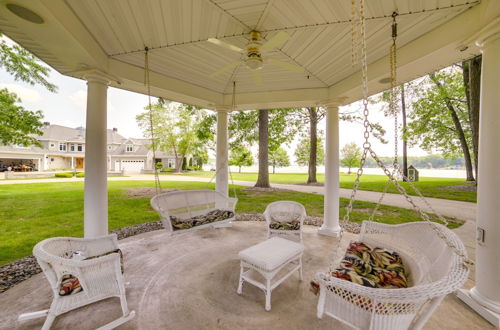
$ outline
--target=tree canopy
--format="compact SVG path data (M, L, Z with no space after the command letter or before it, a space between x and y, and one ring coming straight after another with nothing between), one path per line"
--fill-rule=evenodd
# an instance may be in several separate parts
M253 158L252 154L250 150L243 146L239 146L232 149L230 154L229 161L229 165L236 166L240 167L239 168L239 172L241 173L241 167L244 166L249 166L253 165Z
M298 143L294 154L296 159L297 164L303 166L308 166L310 157L310 139L307 137L303 137ZM323 139L318 137L317 152L317 164L320 165L324 164L324 154Z
M40 143L33 137L34 133L39 135L43 133L40 129L43 125L41 121L44 116L40 110L34 111L28 110L18 104L22 101L15 93L11 93L6 89L1 89L0 94L0 143L7 145L11 144L24 146L33 145L41 146ZM43 86L52 92L58 91L56 86L47 80L50 70L48 67L42 65L34 55L18 45L8 43L0 33L0 66L13 76L15 80L24 82L32 85L39 84Z
M285 149L281 148L279 148L269 153L269 162L273 169L273 174L275 173L275 169L281 167L285 167L290 166L290 161L289 156Z
M185 157L190 154L203 153L204 149L204 144L198 139L199 127L201 120L201 112L189 105L173 102L160 98L157 102L153 103L150 109L147 105L144 112L136 116L137 123L143 131L145 136L149 138L154 142L156 150L171 153L176 157L176 171L181 171ZM152 119L152 128L150 119Z
M348 174L352 173L351 172L351 168L354 167L359 167L362 154L361 149L353 142L350 143L345 145L341 150L341 157L340 164L345 167L348 167Z
M40 129L43 125L41 121L43 115L41 111L30 111L17 104L21 101L15 93L9 93L7 89L2 89L0 92L0 143L6 145L10 144L27 146L32 145L42 146L37 139L32 136L34 134L40 135L43 133Z

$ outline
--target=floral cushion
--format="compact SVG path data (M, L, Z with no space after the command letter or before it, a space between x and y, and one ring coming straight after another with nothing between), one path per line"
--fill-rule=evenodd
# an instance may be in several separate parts
M342 261L339 266L332 272L332 276L353 282L367 287L388 289L395 288L404 288L408 287L407 275L405 271L401 257L395 252L376 247L372 248L364 243L360 242L351 242Z
M63 296L76 294L83 291L83 289L77 277L71 274L64 274L61 280L61 283L59 287L59 296ZM112 253L119 253L120 257L121 269L122 275L124 271L123 266L123 252L119 249L114 250L96 256L92 256L82 260L89 260L108 255ZM76 252L71 252L70 255L74 256ZM79 252L78 255L82 255Z
M173 228L175 230L183 229L187 229L198 226L214 222L222 221L230 218L234 217L234 212L227 210L216 209L211 211L204 215L197 216L187 219L180 219L175 216L170 216L170 220Z
M300 221L296 220L294 220L290 222L286 222L272 221L270 222L269 227L270 229L281 230L300 230Z
M82 291L83 291L83 289L80 284L78 278L70 274L66 274L62 277L59 291L59 295L62 296L70 295L78 293Z

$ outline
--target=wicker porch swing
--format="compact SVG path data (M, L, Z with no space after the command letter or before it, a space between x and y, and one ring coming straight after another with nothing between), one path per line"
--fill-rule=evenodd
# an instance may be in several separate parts
M367 156L371 156L388 177L389 181L370 219L372 219L386 192L389 184L393 184L421 217L423 221L394 225L388 225L370 221L363 221L358 241L350 243L341 261L337 258L343 235L342 229L339 237L333 263L328 271L317 273L312 285L320 293L316 312L319 318L326 314L346 324L358 329L421 329L446 295L459 289L467 279L472 262L468 258L463 244L454 232L448 229L446 219L438 215L444 226L431 221L428 214L418 206L399 183L395 175L405 178L397 163L397 136L395 136L395 158L392 171L387 168L373 150L369 140L371 131L368 116L367 62L364 11L364 0L353 0L353 37L359 27L363 95L364 135L363 153L344 219L349 220ZM392 26L391 67L391 108L396 115L394 92L396 78L396 61L397 13L394 13ZM411 188L416 192L418 197L426 201L416 187L410 183ZM397 116L395 116L395 126L397 129ZM437 214L427 202L424 203Z
M163 227L172 234L176 234L188 231L209 227L229 227L231 222L235 217L235 210L237 199L231 172L230 173L235 198L228 197L220 192L208 189L187 190L168 192L162 192L161 184L157 167L154 163L155 186L156 194L151 200L150 203L154 210L159 213ZM146 46L145 51L145 83L147 87L149 116L153 155L153 164L156 158L156 140L154 134L151 96L149 60L148 54L149 50ZM234 105L234 86L233 88L233 107ZM208 185L212 182L213 178L206 184ZM213 176L218 174L219 169Z

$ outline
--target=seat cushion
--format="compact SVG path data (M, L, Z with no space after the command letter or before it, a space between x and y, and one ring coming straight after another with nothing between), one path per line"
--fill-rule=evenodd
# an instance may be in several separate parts
M394 288L404 288L408 287L408 277L405 271L402 259L397 252L391 251L377 247L373 248L362 242L351 242L339 266L332 272L332 276L368 287L389 289Z
M286 263L304 251L304 245L285 239L278 237L274 237L267 240L239 252L240 259L257 267L265 271L272 271Z
M215 209L203 215L196 216L188 219L180 219L175 216L170 216L171 223L174 230L187 229L198 226L214 222L222 221L234 217L234 212L229 210L225 210Z
M83 289L77 277L71 274L66 274L62 276L61 281L59 288L59 296L65 296L69 295L76 294L83 291ZM118 253L120 257L121 271L123 275L124 270L123 265L123 254L120 249L116 249L99 255L85 258L82 260L89 260L105 256L114 253ZM82 256L81 251L73 251L67 254L72 256L72 259L75 255Z
M295 231L300 230L300 222L297 220L292 220L294 221L287 222L271 221L269 225L270 230L271 229L278 230L291 230Z

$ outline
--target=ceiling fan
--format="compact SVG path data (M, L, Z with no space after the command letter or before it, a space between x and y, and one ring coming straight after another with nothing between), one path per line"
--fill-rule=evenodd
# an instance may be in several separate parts
M263 56L263 52L267 52L283 45L290 37L288 33L281 31L264 43L262 43L260 31L251 31L249 35L251 39L244 49L216 38L209 38L207 41L230 50L243 54L242 59L241 60L232 62L213 72L210 76L215 77L244 63L248 69L252 70L254 79L257 85L262 85L262 73L261 69L267 64L273 65L292 72L300 73L304 73L304 68L298 65L275 59Z

